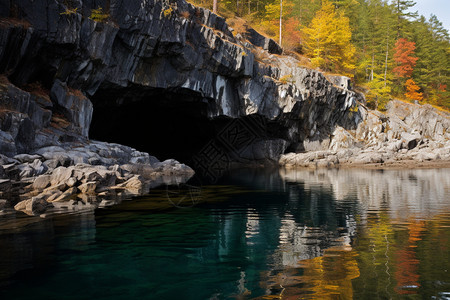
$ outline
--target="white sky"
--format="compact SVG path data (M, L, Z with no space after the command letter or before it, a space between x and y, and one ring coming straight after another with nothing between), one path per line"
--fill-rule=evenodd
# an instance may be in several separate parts
M424 15L428 20L431 14L437 15L438 20L442 22L445 28L450 31L450 0L415 0L416 4L412 9L412 11L418 11L419 15Z

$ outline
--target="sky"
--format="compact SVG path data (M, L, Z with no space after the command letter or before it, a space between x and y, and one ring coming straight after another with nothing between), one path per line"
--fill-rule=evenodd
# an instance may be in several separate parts
M450 31L450 0L415 0L416 4L412 9L414 11L418 11L419 15L424 15L428 20L431 14L437 15L438 20L442 22L445 28Z

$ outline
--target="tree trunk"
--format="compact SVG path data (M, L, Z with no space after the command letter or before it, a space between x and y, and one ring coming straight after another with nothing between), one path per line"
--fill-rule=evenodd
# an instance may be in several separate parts
M373 81L374 77L374 51L372 54L372 62L371 71L370 80Z
M384 87L386 87L387 83L387 71L388 59L389 49L388 45L389 47L389 42L388 42L389 40L387 35L386 40L386 50L385 65L384 82Z
M400 0L397 0L397 39L401 38L400 37L400 27L401 19L400 4Z
M283 0L280 0L280 11L279 28L279 44L281 47L282 43L282 14L283 4Z
M213 0L213 13L217 14L217 10L218 0Z

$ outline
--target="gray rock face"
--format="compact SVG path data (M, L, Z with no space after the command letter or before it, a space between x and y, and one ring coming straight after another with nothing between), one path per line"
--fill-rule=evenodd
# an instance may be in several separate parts
M50 96L54 103L65 109L63 111L68 121L72 124L73 128L72 131L85 137L87 137L91 120L92 118L93 106L89 99L88 99L83 95L75 95L70 92L65 84L58 80L56 80L50 92Z
M92 8L97 8L92 1L76 1L77 13L63 14L68 8L61 1L51 0L44 3L28 0L13 0L11 5L17 5L22 17L31 25L27 28L22 25L8 24L0 28L0 73L7 71L12 84L6 84L0 95L2 99L19 99L8 95L18 95L22 100L9 104L17 120L0 135L2 153L14 154L28 152L34 149L87 138L94 107L101 104L121 106L131 101L158 100L151 97L157 91L165 90L178 95L177 102L190 101L204 105L197 113L212 118L222 116L237 118L256 114L280 125L280 131L259 144L262 152L274 140L282 138L287 146L329 139L336 125L353 129L364 118L360 111L354 111L358 94L349 90L348 78L333 77L332 83L319 72L298 66L298 61L291 57L275 55L283 53L280 46L249 28L244 36L233 36L224 19L205 9L196 7L182 0L173 1L149 0L134 1L112 0L109 6L109 19L102 23L88 18ZM35 91L25 92L16 87L35 83L39 73L48 97L37 97ZM66 164L56 157L51 165ZM93 159L92 163L104 164L104 162ZM132 163L143 163L137 157ZM80 162L87 163L82 157Z
M324 151L320 151L303 154L290 153L282 156L280 160L281 165L290 166L313 167L320 166L331 167L345 164L350 165L382 164L387 166L396 165L410 166L419 163L432 161L448 164L450 160L450 135L448 131L450 127L450 116L427 105L421 106L394 100L389 103L388 108L385 114L374 111L370 111L364 121L359 124L356 130L346 130L340 127L336 128L331 139L330 147ZM338 160L334 159L337 155Z

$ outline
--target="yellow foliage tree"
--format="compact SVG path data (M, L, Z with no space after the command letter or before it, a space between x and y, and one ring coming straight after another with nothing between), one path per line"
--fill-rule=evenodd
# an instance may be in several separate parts
M266 13L261 23L261 27L264 28L264 32L266 32L269 36L277 41L279 40L280 12L280 2L274 2L276 3L269 4L265 6ZM294 7L294 3L290 1L283 1L282 20L286 20ZM282 30L284 34L284 28ZM283 26L284 27L284 23Z
M327 71L339 72L351 76L352 72L355 68L354 61L354 55L356 51L355 47L351 42L351 32L348 18L344 14L342 10L336 10L333 4L327 0L323 0L321 9L316 14L311 22L310 26L303 30L305 37L305 45L309 55L313 58L311 60L313 65Z
M415 100L419 101L423 100L423 93L419 92L420 88L412 79L408 79L406 82L406 87L407 91L405 94L406 97L411 100Z
M386 109L386 105L389 101L391 97L391 83L392 83L391 79L392 75L389 76L388 75L385 82L383 74L374 73L373 80L368 83L366 87L369 87L369 91L366 95L367 103L369 107L373 109L377 109L383 111Z

